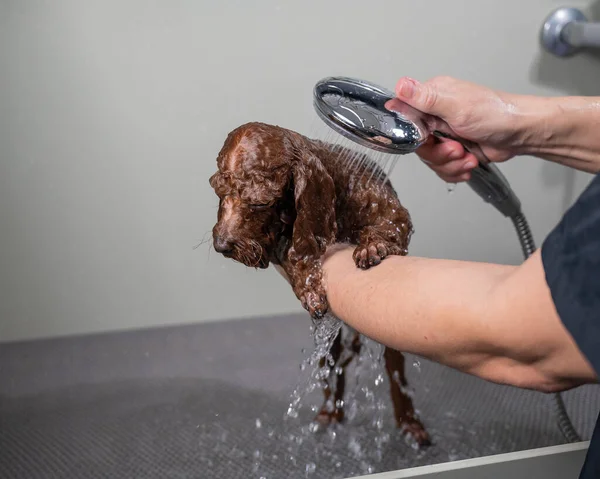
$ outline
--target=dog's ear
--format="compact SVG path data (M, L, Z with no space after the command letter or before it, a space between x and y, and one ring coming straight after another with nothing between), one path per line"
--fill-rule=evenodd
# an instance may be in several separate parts
M294 197L296 216L293 227L292 246L291 254L297 258L309 256L317 257L323 254L328 246L335 241L337 234L337 228L335 210L336 195L334 182L318 157L308 150L302 150L294 162L292 171L294 188Z

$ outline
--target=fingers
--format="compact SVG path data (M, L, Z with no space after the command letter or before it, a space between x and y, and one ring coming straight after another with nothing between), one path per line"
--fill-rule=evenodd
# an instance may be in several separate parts
M434 138L430 138L427 142L420 147L416 152L418 155L439 177L448 182L456 183L469 180L470 178L470 171L477 166L478 162L476 158L470 153L466 151L460 143L450 140L445 139L440 141Z
M455 80L443 77L433 79L423 84L409 77L404 77L399 80L396 86L396 95L399 100L423 112L442 118L447 119L460 109L460 98L455 94L451 94ZM455 141L431 137L428 141L417 150L419 157L446 182L460 182L470 180L470 171L477 165L477 161L473 155L467 152L461 144Z
M439 166L454 160L459 160L465 156L466 152L462 144L458 142L446 139L439 139L431 135L427 140L417 151L418 155L428 164Z
M471 176L471 172L472 168L467 168L462 164L452 165L452 168L432 168L433 171L443 180L450 183L458 183L470 180Z
M425 83L421 83L409 77L403 77L397 83L395 91L398 98L413 107L423 112L443 118L447 118L457 109L458 101L455 95L447 95L444 86L452 81L452 79L437 78Z

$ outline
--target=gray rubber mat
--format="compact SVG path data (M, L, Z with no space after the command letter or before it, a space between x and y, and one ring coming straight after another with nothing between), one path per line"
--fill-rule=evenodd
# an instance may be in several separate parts
M319 390L306 395L298 418L286 416L292 391L305 379L299 365L313 347L308 320L302 317L256 319L0 345L0 475L3 479L68 478L264 478L346 477L563 443L552 412L549 396L491 384L420 359L420 367L409 367L408 376L414 391L414 401L435 444L417 451L394 428L385 384L375 388L374 377L362 374L358 383L349 377L348 424L326 431L313 431L311 407L322 403ZM565 394L566 404L582 437L589 440L600 406L600 390L586 386ZM375 395L362 394L365 386Z

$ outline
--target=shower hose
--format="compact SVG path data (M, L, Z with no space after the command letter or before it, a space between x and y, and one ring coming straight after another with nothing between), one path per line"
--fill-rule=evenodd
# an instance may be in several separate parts
M557 415L559 428L567 441L571 443L581 441L580 437L569 418L564 402L560 393L553 393L552 396L555 411ZM531 230L525 217L522 213L510 217L515 227L525 258L526 259L533 254L536 248Z

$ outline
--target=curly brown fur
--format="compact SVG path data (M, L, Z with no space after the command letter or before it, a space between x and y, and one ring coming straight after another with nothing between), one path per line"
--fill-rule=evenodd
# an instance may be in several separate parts
M321 319L328 311L327 295L322 282L321 259L328 246L338 242L356 245L353 257L358 268L366 269L375 266L389 255L406 255L413 229L409 213L401 204L391 184L376 164L363 154L356 162L362 168L349 168L347 162L354 153L344 148L308 138L286 128L253 122L238 127L229 134L217 158L218 170L209 180L219 198L218 220L213 229L213 245L218 252L249 267L266 268L272 263L282 268L289 278L294 292L313 319ZM414 413L411 399L402 390L406 384L404 373L404 358L400 352L387 348L384 353L397 426L406 428L420 444L427 444L430 438ZM333 344L331 354L343 373L337 376L336 391L328 381L324 391L326 404L333 394L336 401L344 396L344 369L360 351L360 339L357 333L344 358L340 331ZM316 418L323 424L343 420L343 408L326 409L325 405Z

